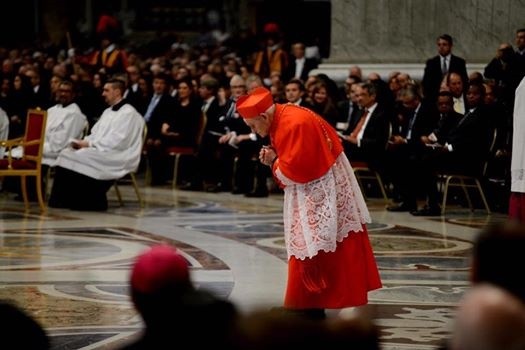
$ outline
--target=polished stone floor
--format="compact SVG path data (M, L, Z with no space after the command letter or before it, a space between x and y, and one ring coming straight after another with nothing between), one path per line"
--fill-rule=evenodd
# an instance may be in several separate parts
M109 191L110 207L107 213L94 213L52 209L41 215L35 202L29 212L24 212L22 203L14 200L11 194L0 194L0 298L13 300L42 324L52 339L53 349L112 349L127 341L142 327L140 318L132 307L128 294L129 271L134 258L147 247L158 242L168 242L179 247L191 265L193 279L199 288L206 288L234 302L243 313L281 305L285 286L286 264L282 233L282 194L273 194L266 198L248 198L234 194L179 191L169 188L141 187L146 204L143 209L139 206L131 186L122 185L125 206L119 206L114 190ZM505 220L504 214L486 215L483 209L472 212L460 206L451 206L444 217L415 217L407 213L386 212L383 200L373 198L368 200L373 220L369 230L384 285L382 289L370 293L370 302L375 312L374 319L381 329L382 349L435 349L448 335L455 307L465 290L469 288L468 269L472 241L481 228L490 223ZM340 311L332 310L331 315L336 315Z

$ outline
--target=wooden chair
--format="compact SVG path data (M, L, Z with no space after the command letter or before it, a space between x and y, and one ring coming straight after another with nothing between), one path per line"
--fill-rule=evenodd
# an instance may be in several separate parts
M450 187L459 187L462 189L470 209L473 213L474 207L469 192L469 188L474 188L478 191L488 215L491 214L491 210L480 182L479 177L454 173L455 174L439 174L438 177L442 183L442 189L443 195L441 211L441 215L445 214L449 190ZM488 153L483 168L481 177L484 177L487 169L489 158L488 156L494 151L497 135L497 131L495 128L492 138Z
M42 181L41 162L43 150L47 112L39 109L30 109L27 114L25 133L23 137L9 140L0 141L0 145L6 148L7 158L0 160L0 177L4 177L11 176L20 177L21 183L21 188L25 209L29 211L29 204L27 190L27 184L26 177L35 177L38 202L42 213L46 210L42 189ZM19 145L23 150L22 158L17 159L12 157L12 150Z
M140 193L137 180L135 175L136 171L128 173L129 176L140 206L142 209L145 205L145 203ZM122 207L124 204L122 196L117 183L123 179L117 179L119 180L115 180L114 185L115 191L119 202ZM147 133L147 127L145 123L143 131L142 144L142 149L143 149L146 141Z
M178 177L178 172L180 160L181 156L189 156L196 157L197 155L198 149L203 137L206 126L207 120L206 114L202 113L199 123L196 135L195 146L187 147L168 147L166 151L169 156L174 157L174 164L172 184L172 188L175 189L177 185Z
M384 184L380 175L377 171L371 169L367 163L363 161L354 161L350 163L352 167L357 180L362 192L364 198L367 199L365 186L364 185L363 180L371 180L376 181L377 185L379 188L386 204L390 202L387 194L385 188ZM392 125L393 124L389 123L388 128L388 133L387 142L385 145L385 150L388 146L388 142L392 134Z
M389 204L389 199L387 194L385 188L384 184L380 175L377 171L370 169L366 162L352 162L351 164L355 175L365 200L367 199L366 193L366 189L364 185L363 180L372 180L377 182L377 185L380 189L385 203Z

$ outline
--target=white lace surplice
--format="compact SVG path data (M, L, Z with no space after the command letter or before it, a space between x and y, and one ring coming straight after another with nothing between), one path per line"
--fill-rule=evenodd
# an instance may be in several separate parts
M334 164L325 175L318 179L304 184L295 182L286 177L277 168L276 177L285 185L284 192L284 222L285 242L289 259L292 256L302 260L313 257L320 251L331 252L335 251L337 242L341 242L349 233L362 231L362 225L371 221L367 207L350 164L345 154L341 153Z

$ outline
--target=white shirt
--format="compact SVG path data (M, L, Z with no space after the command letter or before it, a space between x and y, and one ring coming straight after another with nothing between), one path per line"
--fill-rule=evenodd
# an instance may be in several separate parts
M295 65L295 73L294 77L296 78L300 78L301 76L302 71L304 67L305 61L305 57L298 59L295 60L296 67Z
M454 103L453 107L456 112L462 114L462 115L465 114L465 105L463 96L459 97L460 98L453 97L453 103Z
M43 152L42 163L50 166L54 166L59 153L69 145L70 139L74 138L77 139L81 137L83 132L87 125L87 119L76 103L72 103L64 107L60 104L55 105L47 110L47 116L44 147Z
M212 102L214 101L215 97L216 96L212 96L205 100L201 108L204 113L207 113L207 111L209 108Z
M525 142L523 136L525 132L525 78L523 78L515 92L515 99L513 115L513 136L511 166L511 192L525 193Z
M371 116L378 105L376 101L371 107L367 108L368 112L364 123L356 138L357 138L357 146L360 147L361 145L361 140L365 131L367 125L369 121Z
M89 141L89 147L79 149L67 148L60 152L56 164L57 165L99 180L109 180L118 179L137 169L141 156L143 131L145 123L142 116L129 104L125 104L115 111L112 106L105 110L99 120L93 127L90 134L83 139Z

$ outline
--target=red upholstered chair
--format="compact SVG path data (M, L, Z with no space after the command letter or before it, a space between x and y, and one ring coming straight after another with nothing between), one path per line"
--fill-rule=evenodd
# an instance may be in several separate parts
M31 176L36 178L37 195L39 204L41 211L45 211L46 207L44 202L42 190L41 171L41 162L43 150L47 112L39 109L29 110L27 116L25 133L23 137L14 139L0 141L0 146L6 147L7 158L0 159L0 177L15 176L20 177L22 194L26 210L30 209L28 199L26 177ZM13 158L12 150L19 145L23 150L23 155L21 159Z
M177 185L178 179L178 171L180 159L183 156L191 156L195 157L202 140L206 126L207 120L206 114L202 113L199 121L199 125L197 130L195 142L195 146L187 147L168 147L166 150L167 155L174 158L174 166L172 184L172 188L175 189Z

